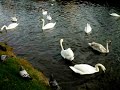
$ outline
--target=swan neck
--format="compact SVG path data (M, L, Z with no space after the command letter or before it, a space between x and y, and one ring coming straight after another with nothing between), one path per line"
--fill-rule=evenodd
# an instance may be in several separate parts
M98 66L100 65L96 64L95 67L97 72L99 72L99 67Z
M42 20L43 22L42 29L44 27L45 21L44 19Z
M108 53L109 52L108 43L107 41L106 46L106 52Z
M101 64L99 63L95 65L96 71L99 72L99 67L101 67L101 68L105 73L106 68Z
M60 45L62 50L64 50L63 45L62 46L63 41L61 39L60 41Z
M3 28L7 29L7 26L5 25L3 26L2 26L1 30L5 29Z

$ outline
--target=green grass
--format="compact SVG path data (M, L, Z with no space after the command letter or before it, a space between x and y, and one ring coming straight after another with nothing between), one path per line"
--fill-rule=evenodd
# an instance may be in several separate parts
M5 54L9 55L10 57L4 62L0 62L0 90L50 90L50 88L48 84L48 79L40 72L36 69L34 68L33 67L29 62L26 61L28 60L21 59L17 57L12 53L12 49L9 50L10 49L7 49L7 51L6 52L0 51L0 55L4 53ZM19 69L21 65L23 66L33 79L31 80L24 80L19 74ZM10 47L6 47L8 48Z

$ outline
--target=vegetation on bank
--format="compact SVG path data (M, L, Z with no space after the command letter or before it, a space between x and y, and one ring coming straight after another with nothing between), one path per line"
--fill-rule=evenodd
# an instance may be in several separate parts
M14 49L9 46L4 44L5 43L0 43L0 55L4 55L2 54L8 55L8 57L5 62L0 61L0 90L50 90L49 84L48 83L48 79L40 72L36 69L34 68L33 67L29 62L26 62L28 61L20 58L19 58L14 54L12 50ZM31 80L24 80L19 74L19 70L21 65L23 66L33 79ZM5 49L6 47L6 51Z

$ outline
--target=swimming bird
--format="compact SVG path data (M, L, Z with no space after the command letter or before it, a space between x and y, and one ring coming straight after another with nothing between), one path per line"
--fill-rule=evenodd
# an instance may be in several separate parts
M89 26L91 25L87 23L87 26L86 26L84 31L88 34L90 34L92 30L91 26Z
M52 23L53 22L48 23L45 25L44 26L45 22L45 21L46 20L42 19L43 24L42 27L43 30L48 29L49 29L53 28L56 24L56 22Z
M94 42L90 43L88 43L89 46L93 48L93 49L102 53L109 53L108 44L112 42L110 40L106 42L106 48L102 45L98 43Z
M116 13L112 13L110 14L111 16L120 17L120 15L119 15Z
M79 75L92 74L98 72L99 72L99 67L101 67L101 68L105 73L106 68L101 64L99 63L95 65L95 67L92 66L87 64L77 64L73 66L69 66L71 70L72 69L75 73L81 74Z
M17 18L15 17L11 17L11 21L13 22L17 22Z
M21 76L25 79L32 80L32 79L25 69L24 70L23 66L20 66L20 71L19 72L20 76Z
M1 55L1 58L0 58L3 63L7 58L9 56L5 55Z
M63 43L63 39L60 39L61 52L61 55L63 58L71 61L74 60L74 54L72 50L70 49L72 48L64 49L62 43Z
M52 20L52 17L49 15L51 14L47 15L47 19L50 20Z
M47 11L43 9L42 8L42 13L43 15L47 15Z
M7 31L7 30L16 28L19 24L17 23L10 23L12 24L7 25L9 26L3 25L0 31L3 31L5 27L6 33Z
M49 83L50 87L54 90L60 90L60 87L58 83L54 78L53 74L50 75Z

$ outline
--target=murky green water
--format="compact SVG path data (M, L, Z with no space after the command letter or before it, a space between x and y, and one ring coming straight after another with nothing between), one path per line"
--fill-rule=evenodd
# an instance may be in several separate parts
M120 10L117 8L99 5L86 2L78 3L80 2L51 2L55 4L52 7L50 1L28 0L0 0L0 27L5 24L9 24L11 21L10 17L15 16L15 14L18 19L19 26L13 30L9 30L7 34L0 34L0 41L7 40L8 44L15 48L14 50L18 56L27 58L32 65L42 71L48 78L51 73L53 73L56 79L59 83L63 90L119 90L120 86L119 87L120 75L120 59L119 61L120 55L120 19L115 17L108 15L113 12L120 14ZM60 54L61 49L59 44L59 40L64 37L64 47L67 48L71 47L75 54L75 58L74 63L84 63L89 64L94 66L97 63L102 63L107 69L105 74L101 73L98 73L91 75L80 76L79 74L75 74L69 67L70 63L63 59ZM53 21L56 21L56 26L51 30L42 31L42 20L41 22L42 14L41 8L47 9L53 18ZM111 39L112 43L109 47L110 51L109 55L99 54L95 52L88 46L88 42L92 42L93 41L106 45L106 40ZM93 30L91 35L87 36L84 31L86 23L90 23Z

